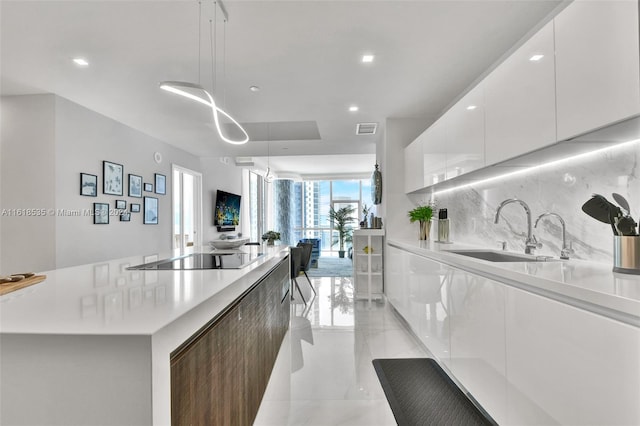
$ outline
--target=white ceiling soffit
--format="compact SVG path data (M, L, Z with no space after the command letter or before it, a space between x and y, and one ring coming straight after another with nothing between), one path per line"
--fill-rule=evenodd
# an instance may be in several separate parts
M319 140L321 139L318 127L317 122L313 121L290 121L288 122L269 122L247 123L241 123L244 128L247 132L251 141L288 141ZM229 131L237 126L228 126Z
M269 157L268 162L271 169L279 176L299 176L304 180L322 180L341 179L348 180L369 178L373 172L376 161L375 154L352 154L350 155L313 155L291 156L276 156ZM266 168L267 161L267 157L254 157L253 160L258 169L261 167Z

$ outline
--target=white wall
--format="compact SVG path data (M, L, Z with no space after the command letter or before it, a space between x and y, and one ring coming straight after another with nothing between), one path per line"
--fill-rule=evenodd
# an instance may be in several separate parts
M201 158L203 178L203 245L214 239L218 239L220 234L214 224L214 213L216 192L218 189L235 194L242 194L242 169L231 162L227 161L226 157ZM241 203L241 225L248 219L244 215L244 207L249 201L243 196ZM235 232L241 232L240 226Z
M153 183L154 173L164 174L167 178L167 195L143 194L159 198L159 225L142 225L142 213L132 213L131 222L121 222L117 216L111 217L109 225L94 225L92 216L65 216L48 213L39 217L4 217L2 223L2 273L38 271L128 256L168 250L171 246L171 163L201 172L202 168L199 158L65 99L52 95L32 95L34 96L3 97L1 164L2 184L0 198L2 208L37 208L78 211L92 208L94 202L105 202L114 207L117 198L143 205L143 199L128 197L126 187L122 197L102 194L102 160L123 164L125 183L130 173L142 176L144 181ZM222 172L212 167L206 167L215 177L203 176L206 208L207 193L214 184L222 188L222 182L234 182L228 189L241 189L240 171ZM98 175L98 197L79 196L79 176L81 172ZM160 152L164 160L157 165L153 159L154 152Z
M2 209L1 238L2 267L1 274L28 272L32 270L46 270L54 268L56 263L55 242L55 215L48 214L48 210L55 207L54 177L56 168L54 159L55 145L55 116L54 109L55 101L53 96L13 96L1 98L2 112L0 163L1 184L0 191L0 208ZM27 212L21 209L38 209L35 216L16 215ZM78 189L78 178L75 182L75 189ZM41 216L43 208L46 213Z
M383 217L387 238L417 238L418 232L418 224L410 224L407 213L414 205L404 191L404 148L426 129L430 123L426 119L408 118L388 118L385 124L385 135L382 149L377 148L377 155L383 179L383 192L382 203L378 208L378 216Z

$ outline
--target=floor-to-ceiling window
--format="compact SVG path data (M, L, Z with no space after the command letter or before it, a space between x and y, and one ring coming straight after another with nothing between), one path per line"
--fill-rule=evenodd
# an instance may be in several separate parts
M257 242L261 241L261 236L267 231L268 221L267 214L268 186L265 182L262 176L246 169L245 174L245 192L247 195L246 199L248 200L246 210L248 217L248 226L242 227L249 235L250 241Z
M333 180L296 182L290 181L276 182L274 190L275 206L274 212L275 218L275 226L283 235L283 242L287 244L294 244L302 238L315 238L320 239L321 249L324 255L332 255L338 252L339 245L334 243L334 231L329 220L329 210L332 206L336 209L352 205L355 209L352 227L357 228L364 217L362 212L365 205L370 208L373 204L371 197L370 179L355 180Z

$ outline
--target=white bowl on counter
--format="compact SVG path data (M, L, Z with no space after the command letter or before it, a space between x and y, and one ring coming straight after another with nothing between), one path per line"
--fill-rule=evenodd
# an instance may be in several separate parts
M236 249L240 247L249 242L249 238L234 238L236 239L213 240L209 242L210 246L214 249Z

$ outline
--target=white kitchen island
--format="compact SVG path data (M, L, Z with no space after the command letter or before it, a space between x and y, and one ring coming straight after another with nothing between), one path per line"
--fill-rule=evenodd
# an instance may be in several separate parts
M128 267L175 256L182 253L169 252L48 271L46 281L5 295L0 298L0 425L170 425L172 400L170 358L172 353L206 325L214 321L276 268L282 272L286 262L287 280L280 279L284 298L288 287L288 246L265 247L244 247L243 250L258 250L267 253L242 269L187 270L161 271L129 270ZM208 248L199 248L196 252L210 252Z
M541 262L491 262L448 252L452 250L478 249L464 245L389 239L386 250L385 291L387 299L405 320L414 333L448 371L489 413L500 425L561 424L640 425L640 280L640 276L613 273L611 265L577 260Z

